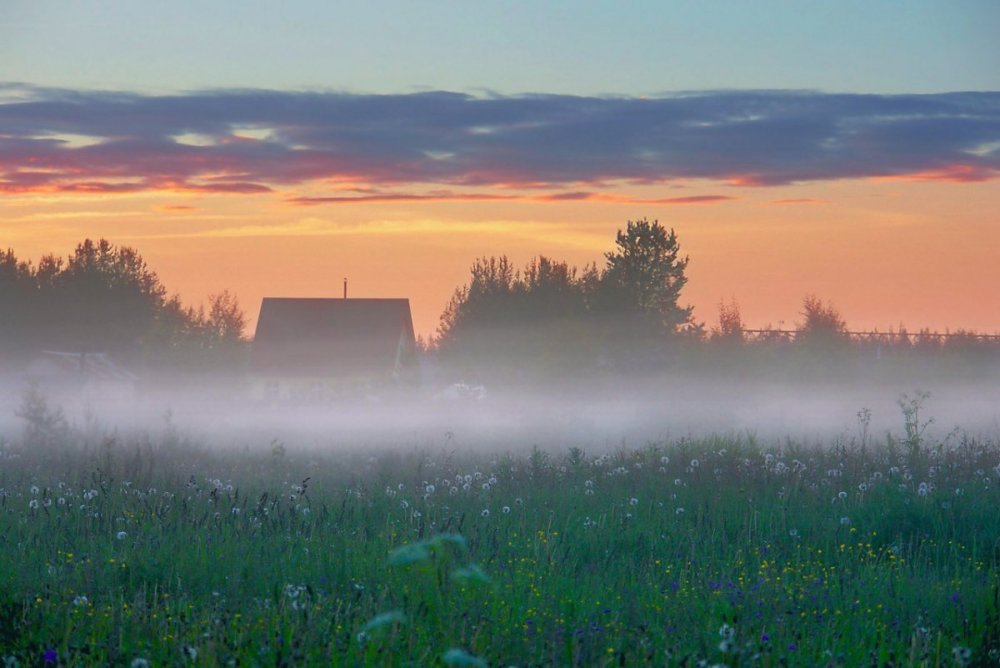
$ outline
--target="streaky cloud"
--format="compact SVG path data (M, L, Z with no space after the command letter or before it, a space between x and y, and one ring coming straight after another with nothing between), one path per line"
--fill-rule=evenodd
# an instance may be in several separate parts
M962 92L920 95L831 94L808 91L712 91L648 98L553 95L481 96L449 92L386 95L268 90L208 90L166 95L45 88L21 84L0 84L0 192L45 192L108 193L166 189L193 192L253 194L282 189L297 205L448 199L434 194L371 194L295 197L294 188L324 180L383 186L418 185L531 189L541 184L557 190L542 201L600 201L603 196L579 190L580 184L657 183L702 178L722 184L765 187L800 182L863 178L974 182L1000 176L1000 92ZM665 204L722 202L719 195L648 201ZM453 199L473 198L455 192ZM490 193L483 200L504 198Z

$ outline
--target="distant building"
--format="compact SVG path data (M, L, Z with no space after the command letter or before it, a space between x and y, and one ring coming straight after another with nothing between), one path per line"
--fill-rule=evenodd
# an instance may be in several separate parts
M53 351L41 351L32 357L24 368L22 374L25 380L38 385L41 388L59 393L69 392L91 398L106 399L128 398L134 396L139 378L129 370L112 360L107 353Z
M263 298L251 351L250 364L254 393L258 398L311 399L350 395L405 382L417 375L416 346L409 303L407 299Z

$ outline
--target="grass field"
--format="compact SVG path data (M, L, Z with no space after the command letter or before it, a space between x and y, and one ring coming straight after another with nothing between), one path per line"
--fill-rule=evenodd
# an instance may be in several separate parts
M279 443L264 449L212 449L176 434L75 438L43 448L7 441L0 456L0 660L10 665L562 665L997 665L1000 648L1000 443L959 437L932 444L915 431L896 440L859 438L812 448L735 437L664 443L594 455L575 449L548 451L511 443L511 454L406 446L374 452L322 452Z

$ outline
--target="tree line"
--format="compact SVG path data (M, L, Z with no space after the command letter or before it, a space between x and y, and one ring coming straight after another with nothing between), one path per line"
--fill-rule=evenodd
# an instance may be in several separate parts
M177 295L171 295L136 249L88 239L79 244L67 258L47 254L37 263L19 259L10 248L0 255L0 356L18 357L39 350L110 353L123 362L136 367L238 366L244 344L245 316L236 298L226 290L210 297L208 308L185 306Z
M869 336L852 333L836 307L814 295L803 296L799 320L791 332L770 327L748 330L735 299L719 303L717 323L710 328L694 320L691 306L682 305L681 293L687 282L688 257L681 254L676 232L655 221L631 220L616 235L614 249L605 254L603 267L593 264L580 269L542 255L532 259L520 270L505 256L479 258L472 264L469 282L455 291L443 314L433 348L443 362L469 374L544 374L563 371L631 371L684 366L705 371L714 366L727 370L795 367L845 371L866 368L872 359L902 359L917 353L946 353L973 367L989 355L995 361L1000 341L962 331L944 338L926 331L912 337L903 328L892 335Z
M929 333L912 337L902 329L896 337L853 337L835 306L809 294L802 300L801 320L791 333L771 328L748 331L735 300L719 303L718 322L710 328L694 319L692 307L682 303L689 257L682 255L676 232L653 220L627 221L601 265L594 263L580 269L541 254L519 269L505 256L479 258L472 264L468 283L456 289L442 314L438 331L425 348L444 365L462 377L642 371L692 362L727 365L756 356L765 365L797 363L810 356L842 361L850 355L903 355L915 350L959 353L976 363L981 353L995 356L1000 343L971 334L943 339ZM168 290L135 249L87 239L66 258L44 255L37 264L17 258L12 249L0 253L0 362L40 350L111 353L118 360L139 370L244 370L246 361L245 316L235 296L226 290L210 297L207 308L186 306ZM784 351L791 342L801 355L789 358Z

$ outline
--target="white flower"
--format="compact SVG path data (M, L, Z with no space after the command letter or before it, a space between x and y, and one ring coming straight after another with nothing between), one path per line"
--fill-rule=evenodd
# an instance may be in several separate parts
M504 514L508 514L511 512L511 508L509 506L505 505L502 508L502 513Z
M629 502L631 506L637 506L639 502L638 498L632 497Z
M185 657L186 658L192 661L196 660L198 655L198 651L194 646L186 645L182 647L182 652Z
M32 485L30 488L30 492L32 495L36 495L39 493L39 489L36 485Z
M73 600L73 605L76 607L80 607L87 606L89 603L88 597L85 595L76 596Z
M436 490L435 486L432 484L428 484L425 488L425 493L428 494L433 494Z
M686 510L682 507L679 507L675 509L675 515L680 515L684 513L685 511Z
M665 456L661 456L660 461L662 465L666 466L670 462L669 457L664 455Z
M29 503L29 508L33 510L38 508L39 507L39 503L37 499L32 499Z
M481 516L485 518L488 518L490 514L490 511L487 509L483 509L481 513Z
M132 668L148 668L149 664L148 660L144 658L136 657L138 658L133 659L129 666Z
M120 541L125 540L123 539L127 538L127 533L124 531L119 531L116 535L116 539Z
M846 526L850 525L851 521L849 517L845 516L844 516L839 519L841 525Z
M793 528L789 530L789 536L793 538L798 538L799 534L798 530Z

